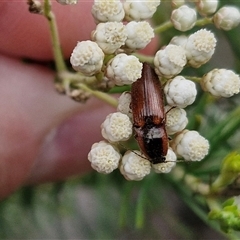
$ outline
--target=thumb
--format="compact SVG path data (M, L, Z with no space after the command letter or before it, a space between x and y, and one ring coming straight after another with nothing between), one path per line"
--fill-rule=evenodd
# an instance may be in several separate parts
M57 93L54 89L52 81L54 76L52 72L42 67L33 65L28 65L2 56L0 59L1 84L0 93L0 112L1 116L0 127L1 132L0 139L0 199L9 194L21 185L28 177L28 182L40 182L48 180L61 179L69 175L79 173L86 170L86 157L92 143L101 138L96 132L100 133L99 125L103 121L104 117L111 109L107 107L100 109L102 103L92 100L84 104L77 103L66 97ZM70 137L68 133L73 133L75 127L78 127L77 136L74 141L65 141ZM75 152L63 151L62 146L72 148L70 144L74 145ZM46 140L46 136L55 129L55 136L49 143L49 136ZM49 149L54 146L54 154L49 154ZM48 147L48 151L44 151L44 147ZM66 163L63 159L68 160L68 166ZM69 131L63 129L68 126ZM50 145L43 142L47 140ZM76 148L77 141L80 145ZM87 116L91 117L90 121ZM84 140L85 144L81 145ZM86 133L89 129L90 133ZM84 149L80 147L84 145Z

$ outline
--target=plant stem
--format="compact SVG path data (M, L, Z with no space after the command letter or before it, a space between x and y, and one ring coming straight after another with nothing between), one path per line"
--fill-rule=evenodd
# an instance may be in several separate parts
M198 83L201 81L202 77L186 76L182 76L185 78L189 80L191 80Z
M57 25L54 13L51 10L51 4L50 0L44 0L44 15L47 19L49 23L51 39L52 43L54 57L56 66L57 72L60 72L66 70L66 66L64 60L60 45L59 35L58 32Z
M216 200L216 198L209 197L205 199L207 200L206 201L208 206L211 211L214 210L220 210L221 208L219 204Z
M204 26L208 24L211 24L212 22L212 18L210 17L208 18L203 18L196 21L195 26Z
M160 33L166 31L171 28L173 27L173 25L171 21L168 21L164 23L163 24L156 27L154 29L155 34ZM195 24L195 26L203 26L209 24L213 23L212 22L212 18L203 18L198 20L197 20Z
M117 107L118 102L115 98L110 96L109 94L102 92L90 89L88 86L82 83L77 84L75 85L77 86L83 90L89 93L90 93L99 99L100 99L109 104L113 106L113 107Z
M92 84L96 83L97 81L96 77L94 76L86 76L80 73L74 73L67 71L61 71L58 75L59 78L64 81L65 78L71 79L71 84L78 83L86 83L91 85Z
M141 62L146 62L152 64L153 62L154 57L150 56L148 56L138 53L134 53L133 55L137 57Z
M168 21L154 28L154 30L155 34L163 32L173 27L173 25L171 21Z

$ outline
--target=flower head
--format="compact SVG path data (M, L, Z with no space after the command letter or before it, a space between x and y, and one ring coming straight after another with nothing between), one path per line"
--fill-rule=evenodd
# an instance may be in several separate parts
M223 69L214 69L202 77L201 83L200 81L203 90L209 92L214 96L219 97L230 97L234 95L234 94L238 94L240 90L240 80L239 76L232 71L231 70Z
M229 6L225 6L223 7L217 11L213 18L213 21L216 27L224 30L227 31L232 29L239 25L240 21L240 14L239 10L235 7Z
M169 136L170 135L171 135L181 131L185 128L188 122L188 118L187 117L186 112L184 109L176 107L166 106L165 108L165 112L167 112L166 117L166 130Z
M213 33L210 31L205 30L207 29L202 29L195 32L196 33L190 35L186 43L185 48L188 64L192 66L193 67L197 68L204 64L210 60L215 50L216 44L216 40Z
M176 75L181 72L187 61L184 49L180 46L169 44L164 49L160 49L155 55L154 60L154 64L156 73L161 76L162 75L167 78L170 78Z
M102 136L109 141L112 142L126 141L127 140L131 137L132 133L132 124L128 116L119 112L117 112L108 115L105 120L102 124L101 126L102 132Z
M186 5L182 5L182 6L172 11L171 17L171 21L176 29L183 32L191 29L195 24L197 19L197 15L195 10L191 8Z
M179 36L174 36L171 40L169 44L171 44L183 47L184 49L188 38L186 35L181 35Z
M88 40L86 41L78 42L71 55L70 60L71 63L74 70L79 71L88 76L94 75L94 74L98 73L101 69L103 64L104 54L100 47L94 42Z
M171 144L173 151L183 158L188 161L199 161L201 160L208 154L209 146L208 140L207 140L203 137L196 131L183 130L183 131L178 134L173 140Z
M164 91L166 98L167 101L170 106L175 106L180 108L184 108L187 106L192 104L195 100L197 93L196 86L194 85L196 84L191 81L186 79L182 76L176 76L175 78L168 80L164 88Z
M149 161L141 157L140 158L141 154L139 151L131 152L133 151L127 151L124 155L121 162L119 167L120 171L124 177L128 180L133 180L137 181L142 180L145 176L149 174L151 170L151 165Z
M118 22L122 21L125 15L125 13L123 7L123 6L120 0L94 0L94 3L92 7L92 14L96 22L96 23L103 22L112 22L116 21Z
M106 76L110 79L114 81L116 85L121 86L127 84L125 85L131 84L141 77L142 69L142 64L138 59L138 58L132 55L128 55L124 53L123 53L116 55L109 63L106 70Z
M104 23L99 23L96 28L92 33L92 40L96 42L106 55L107 54L111 54L118 50L122 45L124 45L127 38L127 33L125 27L122 22L108 22Z
M152 28L148 22L144 21L138 22L134 21L130 21L126 26L127 35L127 39L124 46L131 50L137 50L145 48L154 36L154 32Z
M130 107L131 101L131 93L129 92L123 92L119 98L118 101L118 105L117 110L122 113L127 115L130 118L132 118L132 112Z
M126 0L124 3L125 16L126 20L130 21L132 20L139 21L148 19L152 17L161 1L159 0Z
M155 164L152 165L153 168L156 173L169 173L172 169L172 168L176 166L177 155L176 157L176 155L171 148L169 148L167 153L165 162L161 163Z
M217 9L219 0L218 2L218 0L198 0L196 4L197 6L198 12L203 16L209 15L214 13Z
M101 173L107 174L110 173L118 167L121 156L117 150L113 146L108 143L104 141L100 141L99 143L94 143L88 155L88 159L91 163L92 168Z

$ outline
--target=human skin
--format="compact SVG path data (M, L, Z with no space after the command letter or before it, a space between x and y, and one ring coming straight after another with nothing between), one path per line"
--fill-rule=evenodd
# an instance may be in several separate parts
M46 19L42 16L29 13L27 4L25 0L9 0L0 3L0 80L1 84L0 93L0 199L5 198L21 186L28 184L34 184L62 180L70 176L84 173L91 170L90 165L87 159L87 155L93 143L101 140L100 126L107 114L116 110L99 100L92 98L85 104L75 102L67 97L56 92L53 82L55 73L42 63L53 59L49 29ZM53 1L53 10L56 15L61 43L65 59L69 59L72 50L78 41L90 39L91 31L96 27L90 12L92 1L80 1L77 5L63 6ZM37 61L28 65L22 61L23 57ZM147 48L146 52L151 52L156 45L152 44Z

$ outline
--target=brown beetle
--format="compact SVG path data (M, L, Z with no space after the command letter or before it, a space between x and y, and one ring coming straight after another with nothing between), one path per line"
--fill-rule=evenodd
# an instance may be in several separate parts
M165 127L165 118L164 105L163 94L161 84L155 71L147 63L143 63L143 67L142 74L141 78L132 84L131 93L131 106L133 117L133 127L135 134L135 138L141 150L148 159L154 164L161 163L165 161L165 156L167 155L168 147L168 138Z

